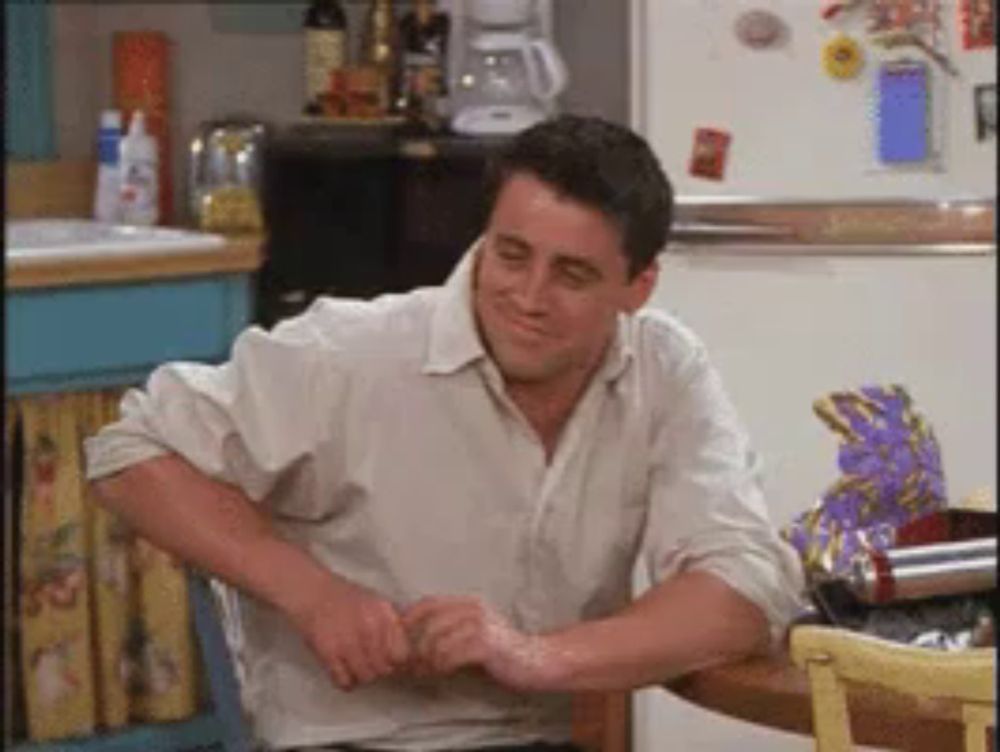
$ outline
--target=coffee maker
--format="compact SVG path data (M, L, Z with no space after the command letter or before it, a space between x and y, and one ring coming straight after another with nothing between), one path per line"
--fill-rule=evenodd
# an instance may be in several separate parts
M450 46L448 72L451 97L450 108L452 129L459 133L474 135L499 135L517 132L553 114L557 107L556 99L566 86L568 79L565 63L552 42L552 0L451 0L442 4L452 17L452 42Z

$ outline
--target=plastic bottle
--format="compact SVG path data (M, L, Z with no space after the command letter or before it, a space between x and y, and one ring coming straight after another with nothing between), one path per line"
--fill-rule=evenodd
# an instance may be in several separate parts
M121 113L117 110L104 110L101 114L98 135L98 167L93 212L94 218L101 222L114 223L120 220L120 183L121 177L119 159L121 136Z
M145 225L155 225L159 219L158 182L158 154L155 140L145 130L145 115L140 109L133 113L127 135L121 140L120 151L120 201L121 221L126 224Z

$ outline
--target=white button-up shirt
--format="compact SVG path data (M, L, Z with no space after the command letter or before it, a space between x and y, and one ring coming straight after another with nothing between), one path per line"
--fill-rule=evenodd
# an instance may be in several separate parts
M473 253L469 252L445 285L369 301L320 299L299 317L281 322L269 333L252 326L236 340L230 361L220 367L177 362L157 368L144 391L132 390L123 398L121 419L86 442L89 479L99 478L166 451L178 453L213 478L235 485L272 513L282 536L298 543L333 571L380 593L401 606L433 594L479 595L522 630L541 633L610 614L629 602L633 565L641 554L655 583L689 567L714 573L761 607L778 635L797 607L802 580L796 556L774 533L761 495L756 458L702 346L692 333L663 312L648 310L622 318L605 360L570 417L552 458L504 391L502 378L479 338L472 308ZM569 695L514 693L474 671L435 681L390 677L345 694L336 688L288 621L270 606L242 598L244 697L260 738L277 748L340 741L399 749L426 749L568 739L570 731Z

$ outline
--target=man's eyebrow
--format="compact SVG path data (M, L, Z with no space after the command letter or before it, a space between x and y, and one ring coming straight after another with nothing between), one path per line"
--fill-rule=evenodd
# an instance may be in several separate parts
M530 250L531 246L526 240L519 236L503 232L497 232L497 239L502 241L519 247L526 250Z

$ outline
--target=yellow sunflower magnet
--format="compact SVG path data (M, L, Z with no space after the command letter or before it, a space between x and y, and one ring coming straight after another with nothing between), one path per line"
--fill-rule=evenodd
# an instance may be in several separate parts
M864 55L861 47L854 39L844 33L838 33L825 44L822 51L822 62L824 69L829 76L839 79L848 79L856 77L863 66Z

